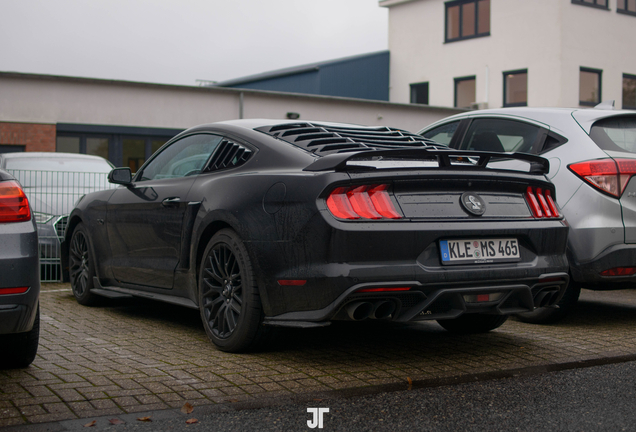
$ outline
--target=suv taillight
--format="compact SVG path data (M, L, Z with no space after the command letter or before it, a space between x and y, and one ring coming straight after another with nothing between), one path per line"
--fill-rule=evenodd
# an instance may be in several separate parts
M333 190L327 198L326 203L329 210L336 218L353 220L360 219L401 219L402 217L395 207L388 192L388 185L385 184L381 185L367 185L348 187L339 187Z
M601 191L619 199L626 187L630 179L636 172L636 159L600 159L570 164L568 168L591 185Z
M535 188L529 186L526 191L525 196L527 202L530 207L535 218L556 218L560 217L558 209L551 195L551 191L549 189Z
M15 181L5 181L0 183L0 223L29 221L31 218L31 213L27 197L19 184Z

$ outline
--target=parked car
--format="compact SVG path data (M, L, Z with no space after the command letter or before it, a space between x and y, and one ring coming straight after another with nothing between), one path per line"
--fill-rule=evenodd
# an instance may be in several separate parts
M39 296L40 288L37 233L35 221L32 217L29 201L19 183L7 171L0 169L0 245L0 313L0 368L25 367L32 363L37 353L39 338Z
M568 258L570 265L570 285L558 308L546 308L520 315L521 319L529 322L544 323L556 322L568 314L577 302L581 288L597 290L636 288L636 181L630 181L636 170L636 111L615 110L611 109L541 108L508 108L474 111L449 117L428 126L419 132L423 136L448 145L453 148L527 153L541 155L550 161L550 170L548 176L557 188L558 202L570 228L568 247Z
M43 267L42 271L54 273L58 266L60 255L59 243L64 234L68 215L79 198L88 192L111 187L107 180L107 175L114 166L102 157L82 154L50 152L21 152L0 154L0 167L10 172L18 179L30 201L39 234L40 251ZM49 274L44 279L59 279L59 275ZM55 264L54 268L46 267L47 263Z
M557 303L568 282L565 252L568 228L553 201L555 189L546 179L547 160L530 154L515 157L526 170L491 170L489 153L450 151L415 134L396 129L342 124L273 120L238 120L198 126L179 134L156 153L132 176L129 168L115 168L108 179L121 187L85 195L70 215L62 257L68 265L73 293L80 304L91 305L101 296L130 295L160 300L198 309L210 340L221 350L236 352L256 347L270 326L307 327L325 326L336 320L438 321L446 330L465 333L490 331L502 325L509 314ZM540 205L549 206L553 213L540 215Z

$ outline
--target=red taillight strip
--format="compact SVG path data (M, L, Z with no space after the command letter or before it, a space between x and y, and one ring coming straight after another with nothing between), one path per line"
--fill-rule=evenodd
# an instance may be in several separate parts
M389 195L387 191L389 185L380 185L371 188L368 193L373 204L375 208L384 218L395 219L400 219L401 217L399 213L395 209Z
M11 288L0 288L0 295L20 294L24 293L28 291L29 287L13 287Z
M381 219L382 217L375 209L373 204L367 192L367 186L360 186L349 190L347 196L355 212L363 218L368 219Z
M537 188L536 191L536 196L538 199L541 206L543 212L546 218L550 218L552 217L552 213L548 205L542 190L541 188Z
M552 197L550 189L535 188L528 186L526 190L525 197L534 217L537 218L558 218L560 215L557 206Z
M333 190L326 199L326 203L329 210L335 217L348 220L363 219L377 220L380 219L401 219L402 217L398 212L390 197L388 190L389 186L385 184L379 185L364 185L349 187L339 187Z
M356 214L351 205L346 194L347 188L339 187L334 190L327 198L327 205L332 214L337 217L343 219L358 219L361 217L357 214Z
M303 286L306 284L307 280L279 280L277 281L280 286Z
M636 267L618 267L616 268L608 269L601 272L600 275L605 276L630 276L636 274Z
M383 292L393 292L408 291L412 288L410 287L384 287L380 288L365 288L357 290L356 293L362 293Z
M15 181L7 181L3 182L0 182L0 222L18 222L29 221L31 218L31 213L27 197L19 184Z
M545 190L544 194L550 208L554 217L558 217L561 215L560 214L556 205L551 195L551 194L550 190Z
M529 185L525 194L526 200L530 206L530 207L535 218L543 218L543 213L538 202L533 190Z

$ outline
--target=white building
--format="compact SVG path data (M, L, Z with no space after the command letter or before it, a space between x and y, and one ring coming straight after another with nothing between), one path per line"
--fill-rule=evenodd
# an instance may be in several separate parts
M592 106L601 101L614 99L618 108L636 108L636 0L379 0L380 6L389 8L390 88L390 102L423 103L439 106L469 107L538 106L561 107Z

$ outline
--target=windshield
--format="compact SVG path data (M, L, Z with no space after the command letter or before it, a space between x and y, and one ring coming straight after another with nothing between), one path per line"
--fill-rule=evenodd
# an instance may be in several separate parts
M632 153L636 153L636 116L622 116L618 117L612 117L598 121L591 127L590 136L601 149L611 151L626 151Z

